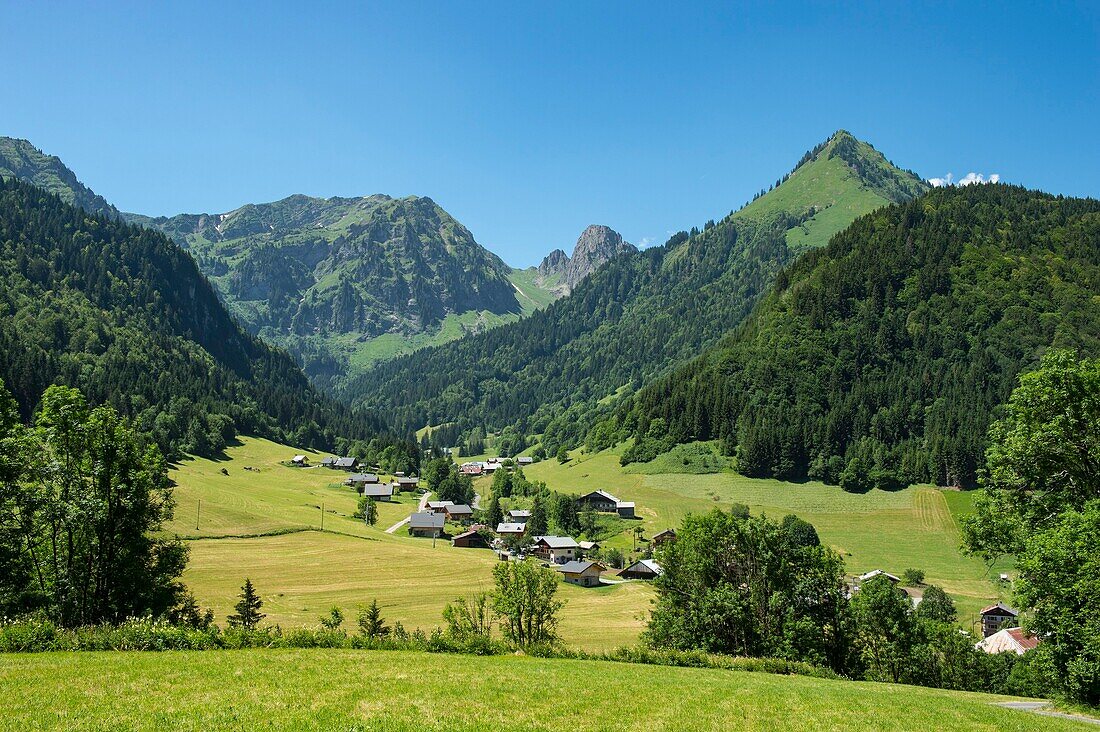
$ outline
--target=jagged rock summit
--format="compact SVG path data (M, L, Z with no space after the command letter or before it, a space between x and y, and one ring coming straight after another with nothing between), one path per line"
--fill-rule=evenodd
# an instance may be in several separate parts
M567 256L563 250L557 248L549 254L538 267L539 275L544 281L557 276L555 287L565 293L572 291L577 284L607 261L623 254L636 252L637 248L624 240L620 234L606 226L593 224L587 227L579 237L574 248L572 257Z

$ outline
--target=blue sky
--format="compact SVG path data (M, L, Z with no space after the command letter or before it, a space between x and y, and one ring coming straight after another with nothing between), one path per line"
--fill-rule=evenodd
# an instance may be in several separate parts
M926 178L977 173L1064 194L1100 196L1100 4L965 3L787 4L761 8L729 3L508 3L267 4L248 7L196 2L153 8L144 3L30 3L1 0L0 19L6 70L0 77L0 134L24 137L68 163L85 183L123 209L152 215L220 211L298 193L321 195L429 195L471 229L478 241L519 267L534 264L551 248L570 248L586 224L606 223L635 243L661 243L671 232L721 217L791 168L804 151L843 127Z

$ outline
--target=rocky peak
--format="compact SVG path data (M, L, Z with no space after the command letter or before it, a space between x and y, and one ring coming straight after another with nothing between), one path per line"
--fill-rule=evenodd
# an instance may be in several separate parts
M578 283L604 263L622 254L637 251L636 247L624 241L619 234L605 225L590 225L582 233L578 239L572 255L563 269L561 283L570 292Z
M561 249L555 249L546 256L538 266L537 270L540 277L544 279L561 273L569 262L569 256Z

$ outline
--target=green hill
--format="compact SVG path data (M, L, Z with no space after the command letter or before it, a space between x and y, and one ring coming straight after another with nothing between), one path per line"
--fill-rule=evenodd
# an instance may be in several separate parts
M601 661L542 659L521 656L483 657L386 651L256 649L244 651L60 653L11 655L0 666L0 686L6 694L0 730L66 729L193 730L225 729L492 732L505 729L556 732L563 729L612 731L645 730L876 730L880 732L909 732L916 729L1017 732L1091 729L1090 724L998 707L999 697L901 686L722 670L663 667Z
M517 273L475 241L472 234L431 199L413 196L397 199L385 195L324 199L295 195L272 203L250 204L224 214L185 214L167 218L129 217L133 221L162 230L188 250L250 332L292 351L316 383L331 384L377 360L450 340L519 318L547 299L533 279ZM515 281L524 281L522 296Z
M726 453L737 452L739 470L746 475L799 479L807 476L833 483L847 479L853 489L911 483L972 486L983 459L987 428L1014 386L1019 373L1034 366L1047 348L1073 348L1088 356L1100 353L1100 208L1095 199L1067 199L999 184L935 190L920 198L864 216L822 248L799 260L780 276L776 288L743 326L717 347L640 392L618 419L643 442L658 418L655 436L667 434L672 442L721 439Z
M102 197L96 194L80 182L72 171L64 165L59 158L47 155L26 140L0 136L0 178L15 178L32 184L58 196L66 203L78 206L94 214L117 217L120 213Z
M331 448L337 436L366 440L377 435L381 425L365 415L356 414L316 392L290 357L242 331L185 251L157 232L86 212L41 189L10 178L0 181L0 356L0 376L14 394L25 416L29 416L45 387L56 382L80 387L93 403L109 402L131 417L172 456L181 451L210 455L240 432L293 440L298 444Z
M523 321L439 348L382 364L350 382L344 394L355 402L386 411L404 430L448 423L438 439L455 441L482 428L491 431L513 426L525 434L543 434L546 448L576 444L600 415L611 411L609 396L632 391L714 343L744 318L778 273L802 248L824 242L825 224L849 223L865 210L919 193L927 186L914 175L895 168L869 146L840 131L808 154L786 181L738 213L694 231L673 236L664 246L617 257L580 282L571 294ZM792 247L791 237L806 239Z

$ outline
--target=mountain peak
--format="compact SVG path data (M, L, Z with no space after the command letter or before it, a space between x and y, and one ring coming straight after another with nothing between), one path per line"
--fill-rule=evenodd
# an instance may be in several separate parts
M115 217L119 216L117 209L78 180L77 175L56 156L48 155L25 139L0 136L0 178L14 178L31 184L58 196L66 203L82 208L90 213Z
M636 252L637 248L625 241L619 233L604 225L592 224L585 228L577 240L571 258L562 249L556 249L544 258L538 268L539 276L544 280L556 275L560 276L556 287L564 293L570 292L582 280L609 260L622 254Z

